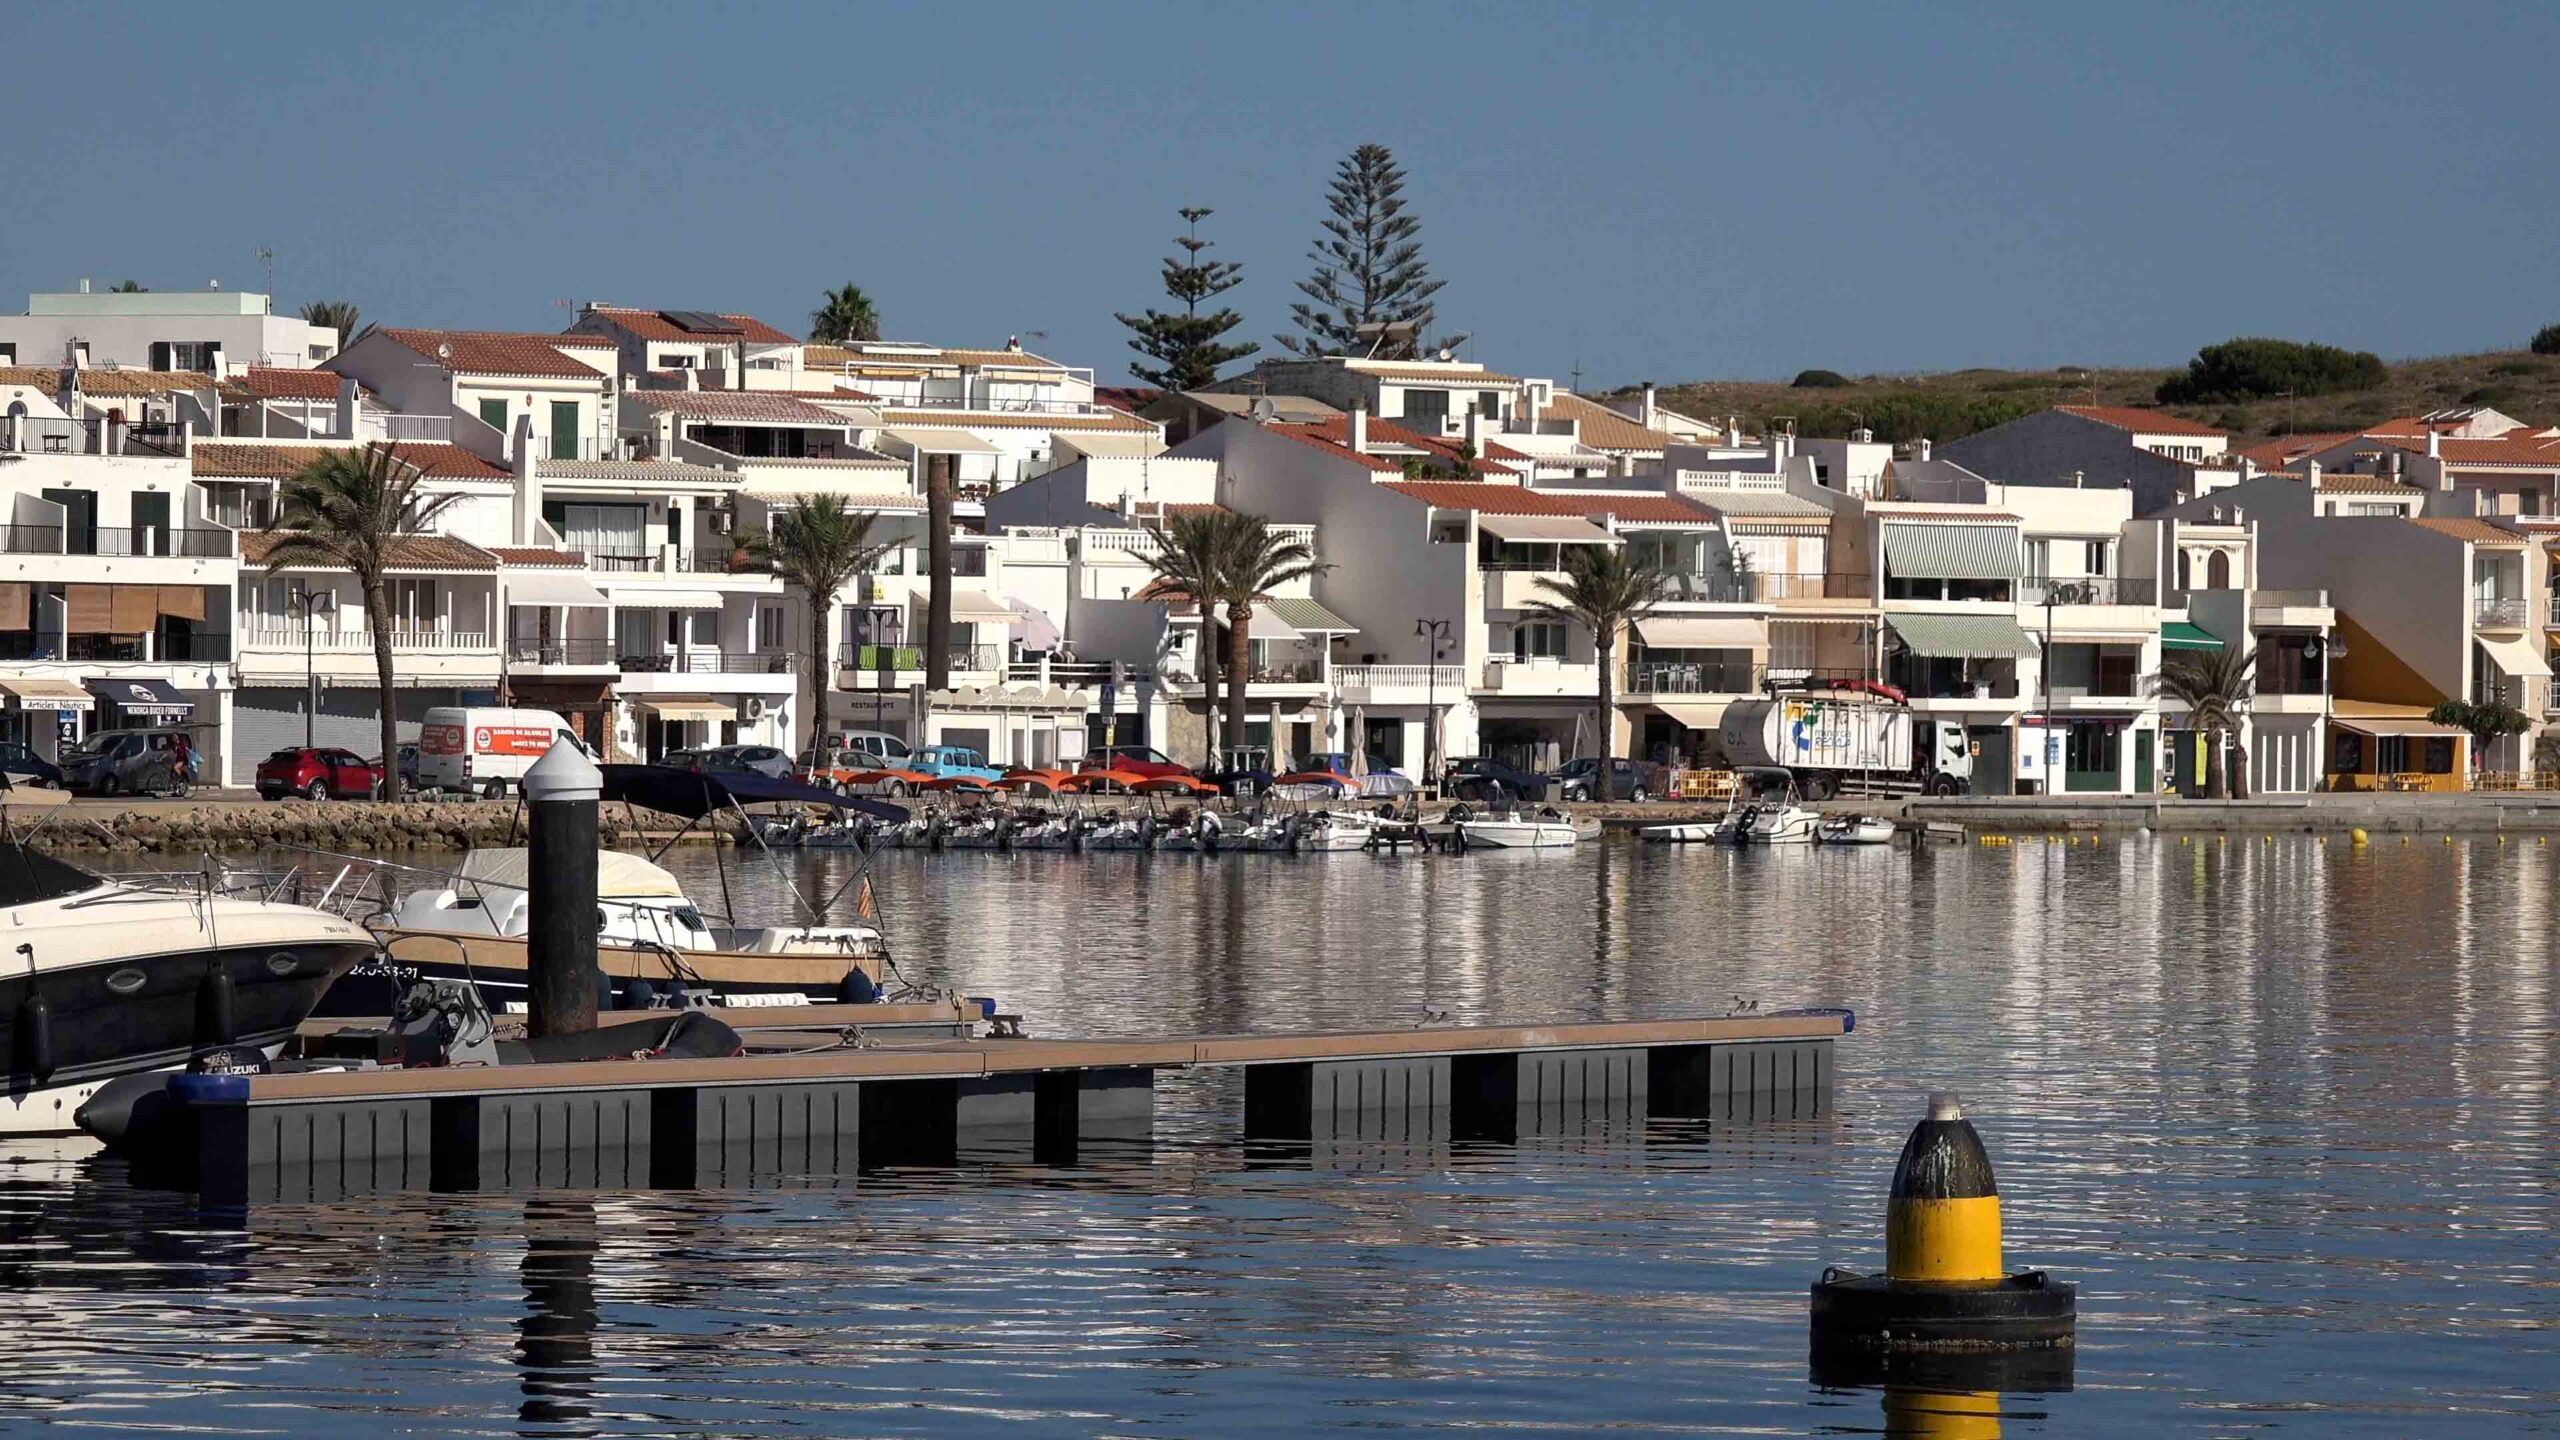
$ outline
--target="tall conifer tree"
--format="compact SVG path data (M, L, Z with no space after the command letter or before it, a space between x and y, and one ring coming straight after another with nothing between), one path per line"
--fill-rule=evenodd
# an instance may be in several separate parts
M1434 297L1444 282L1430 279L1418 242L1419 221L1408 212L1401 194L1405 177L1386 146L1363 143L1339 165L1327 199L1331 213L1309 253L1316 269L1298 288L1307 299L1290 307L1301 334L1275 336L1281 346L1299 356L1357 355L1409 359L1453 342L1423 340L1435 319Z
M1173 241L1184 253L1163 259L1162 278L1167 295L1185 305L1178 314L1149 308L1142 316L1115 314L1119 321L1133 331L1130 347L1156 362L1152 367L1134 363L1129 367L1134 377L1168 391L1201 389L1216 380L1219 367L1258 351L1257 343L1223 344L1219 338L1241 322L1241 314L1229 307L1202 315L1199 305L1241 284L1241 263L1207 260L1203 253L1213 243L1197 237L1197 223L1215 212L1208 207L1188 206L1178 210L1189 229Z

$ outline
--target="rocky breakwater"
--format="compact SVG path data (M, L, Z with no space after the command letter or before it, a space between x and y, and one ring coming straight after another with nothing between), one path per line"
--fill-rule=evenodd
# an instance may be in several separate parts
M20 834L31 834L42 848L70 853L125 852L176 854L293 848L360 853L443 852L524 843L523 820L514 804L481 803L251 802L197 802L148 805L120 811L86 805L53 810L36 826L19 821ZM638 833L610 806L599 830L606 846ZM644 829L669 834L682 823L642 814Z

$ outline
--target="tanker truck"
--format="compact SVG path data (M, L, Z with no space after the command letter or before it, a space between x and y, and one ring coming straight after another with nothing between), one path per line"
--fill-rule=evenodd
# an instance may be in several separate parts
M1919 789L1935 795L1953 795L1971 788L1974 753L1964 726L1917 720L1901 690L1875 681L1845 681L1730 703L1722 716L1719 740L1729 762L1736 766L1772 766L1788 770L1807 799L1828 799L1850 783L1888 789Z

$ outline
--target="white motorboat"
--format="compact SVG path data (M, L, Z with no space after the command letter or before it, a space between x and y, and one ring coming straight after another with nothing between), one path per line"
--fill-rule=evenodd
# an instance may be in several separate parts
M1150 849L1154 839L1154 828L1150 817L1134 817L1111 812L1092 820L1082 837L1082 848L1089 851L1132 851Z
M1874 816L1830 816L1818 822L1814 832L1814 843L1826 845L1884 845L1893 842L1895 828L1890 821Z
M9 1015L0 1042L10 1084L0 1099L0 1134L73 1133L75 1110L102 1086L119 1077L182 1066L201 1050L250 1045L271 1054L286 1042L336 981L378 953L376 938L346 918L322 910L212 892L149 888L107 879L15 843L0 841L0 905L13 955L0 955L0 1005Z
M871 923L746 926L713 926L671 873L639 855L609 850L598 854L599 966L618 989L649 996L671 988L704 992L728 1004L834 1002L862 989L852 981L856 971L876 990L887 954L881 931ZM493 1013L527 999L530 861L526 848L473 850L443 883L415 890L393 907L389 920L389 964L356 974L324 1003L324 1014L384 1014L397 991L414 978L473 980Z
M1791 772L1779 767L1743 767L1736 772L1736 783L1727 814L1711 828L1712 843L1751 845L1791 845L1812 843L1814 829L1823 816L1803 806Z
M1295 837L1295 848L1302 853L1335 853L1365 850L1373 843L1376 832L1375 821L1361 814L1326 810L1304 817Z
M1640 839L1647 843L1690 844L1709 844L1718 842L1719 823L1712 821L1673 823L1643 827L1639 832Z
M1550 809L1516 808L1479 815L1470 813L1452 818L1451 825L1458 849L1541 849L1570 847L1599 833L1599 826L1578 827L1560 812Z

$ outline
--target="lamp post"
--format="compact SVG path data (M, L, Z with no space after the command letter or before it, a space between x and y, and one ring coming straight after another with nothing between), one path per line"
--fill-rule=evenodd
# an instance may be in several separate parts
M334 591L322 592L297 584L291 592L291 599L303 618L306 644L306 735L305 748L314 748L316 744L316 714L317 704L316 655L312 625L314 601L322 594L329 594L334 601Z
M2346 655L2348 647L2344 638L2333 633L2314 637L2305 650L2321 661L2321 680L2323 703L2320 762L2323 767L2325 788L2333 791L2337 788L2336 751L2334 740L2334 664Z
M1448 619L1417 619L1415 634L1426 641L1426 724L1424 758L1424 783L1436 788L1439 782L1438 767L1438 724L1436 695L1437 661L1450 642L1452 626Z
M2053 614L2058 590L2048 578L2043 585L2044 626L2039 664L2042 695L2040 739L2040 769L2046 795L2057 793L2054 774L2055 747L2053 742L2052 683Z

